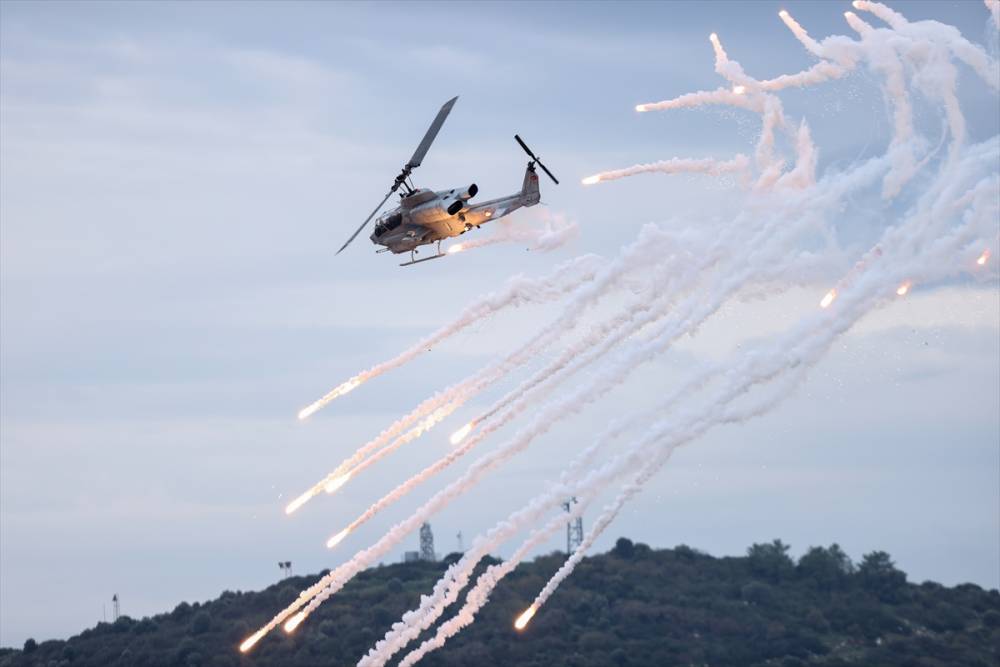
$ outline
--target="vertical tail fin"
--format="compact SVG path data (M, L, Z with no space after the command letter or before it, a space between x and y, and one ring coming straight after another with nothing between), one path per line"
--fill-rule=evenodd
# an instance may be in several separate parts
M529 163L525 171L521 194L524 206L532 206L540 202L539 180L533 163Z

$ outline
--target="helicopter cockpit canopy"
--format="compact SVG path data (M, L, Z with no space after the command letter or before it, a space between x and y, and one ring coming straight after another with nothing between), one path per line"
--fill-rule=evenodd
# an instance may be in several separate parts
M374 229L374 237L380 237L385 233L391 231L397 227L402 223L402 214L399 212L390 212L380 217Z

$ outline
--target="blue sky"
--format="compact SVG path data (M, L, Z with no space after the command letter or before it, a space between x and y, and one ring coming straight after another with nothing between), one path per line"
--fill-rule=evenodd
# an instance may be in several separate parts
M838 2L438 4L0 3L0 362L0 645L72 634L98 620L115 592L129 615L142 616L231 589L258 589L278 577L277 560L292 560L297 572L315 572L378 537L410 504L392 509L330 555L321 542L391 485L445 450L444 434L422 440L341 493L288 521L282 505L417 401L520 341L546 309L527 309L475 327L411 365L365 386L304 425L295 421L296 410L354 372L393 354L517 272L540 274L554 262L586 251L612 254L647 221L710 224L738 199L734 188L697 177L639 177L584 190L578 179L600 169L677 156L722 157L752 149L757 119L724 110L635 115L632 105L718 85L707 35L717 31L731 56L760 78L798 70L812 62L776 17L784 5L816 36L846 31ZM621 534L662 547L684 542L717 554L741 553L750 542L782 537L800 554L808 545L840 542L853 557L886 548L913 579L1000 586L998 413L1000 299L995 282L926 290L865 320L815 371L794 398L757 423L716 431L677 457L597 546L601 550ZM382 195L442 102L458 93L461 98L414 181L433 188L478 182L483 199L519 188L525 158L511 136L520 133L564 183L542 183L543 202L581 227L579 239L553 256L497 246L403 272L390 257L375 256L364 235L339 258L332 254ZM488 527L552 478L593 429L671 376L724 346L730 326L765 335L816 294L802 289L767 308L738 303L671 357L640 373L604 404L567 423L434 522L440 552ZM863 75L784 98L790 115L807 115L826 167L880 151L887 140L885 106L873 81ZM996 34L979 2L895 2L910 19L939 18L996 51ZM968 77L961 88L973 140L997 134L997 100Z

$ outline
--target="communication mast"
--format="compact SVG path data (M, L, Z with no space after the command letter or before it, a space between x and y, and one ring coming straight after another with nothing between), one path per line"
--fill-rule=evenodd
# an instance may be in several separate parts
M582 517L577 517L567 522L567 555L571 555L583 542L583 528ZM578 499L574 496L562 504L563 509L570 514L572 504L578 503Z
M463 533L460 530L457 534L458 553L464 553Z
M437 561L434 546L434 539L430 524L425 522L421 525L420 532L420 559L426 561Z

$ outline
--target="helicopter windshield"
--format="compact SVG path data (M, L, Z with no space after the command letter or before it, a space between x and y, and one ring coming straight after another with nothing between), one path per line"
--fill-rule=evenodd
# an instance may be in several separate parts
M379 236L398 227L402 222L402 213L396 212L387 215L380 219L374 230L376 235Z

